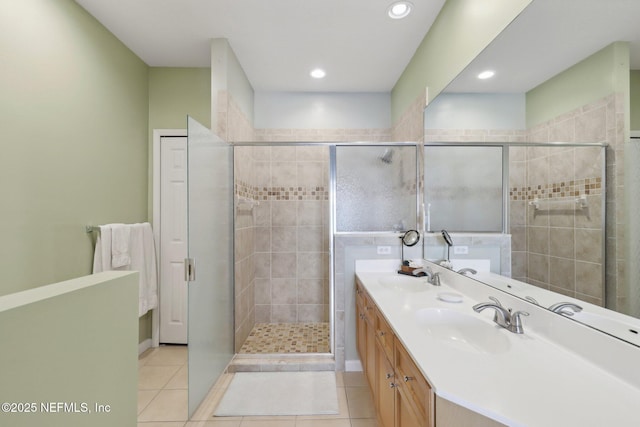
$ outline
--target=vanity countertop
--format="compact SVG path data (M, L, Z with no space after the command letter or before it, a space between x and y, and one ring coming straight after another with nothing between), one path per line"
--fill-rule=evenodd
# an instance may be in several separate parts
M569 322L561 318L521 306L502 293L479 287L484 286L460 275L453 276L443 272L442 286L436 287L419 278L411 279L424 282L425 290L407 292L382 285L385 279L399 276L396 272L380 271L380 264L376 267L358 261L356 275L432 386L436 394L448 400L509 426L581 426L640 426L640 387L620 375L616 375L573 349L557 342L557 336L549 337L544 334L545 329L554 330L553 321ZM417 320L421 309L428 308L459 312L465 318L471 315L497 330L496 340L483 341L480 346L463 342L465 334L445 340L426 331L427 326ZM497 296L505 306L530 311L532 315L523 318L524 334L515 334L492 323L494 310L488 309L480 313L473 311L472 306L480 302L489 302L488 295ZM462 302L445 302L438 294L447 292L462 295ZM592 331L578 330L578 341ZM620 344L613 338L611 352ZM589 328L576 324L569 328ZM596 341L604 339L598 331ZM640 359L639 347L636 361Z

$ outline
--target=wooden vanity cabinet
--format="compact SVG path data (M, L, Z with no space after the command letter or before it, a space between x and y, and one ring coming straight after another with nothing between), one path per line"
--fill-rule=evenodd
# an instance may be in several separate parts
M356 288L357 314L358 327L357 330L357 346L365 374L371 389L375 389L375 337L374 326L375 306L368 296L362 285L358 284Z
M357 349L372 393L378 419L379 426L384 427L504 427L504 425L435 395L430 385L386 320L384 316L369 296L361 283L356 279L356 306L357 324L356 335Z
M432 395L430 387L411 359L382 314L377 308L360 283L357 283L356 289L357 337L357 346L365 373L371 389L380 427L432 427L431 403Z

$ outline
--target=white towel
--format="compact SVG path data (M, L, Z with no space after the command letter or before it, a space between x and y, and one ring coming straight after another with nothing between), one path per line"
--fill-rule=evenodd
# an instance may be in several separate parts
M112 236L111 241L111 263L113 268L117 268L129 265L131 264L130 248L131 244L131 226L123 224L111 224L111 231Z
M154 241L150 223L143 223L131 225L131 264L128 269L138 271L140 275L139 288L139 316L143 315L148 311L158 307L158 287L157 272Z
M131 261L128 265L117 267L112 266L112 228L114 224L100 226L100 233L97 237L95 250L93 270L94 273L111 270L134 271L139 271L139 316L143 315L148 311L158 307L158 288L156 254L152 229L149 223L126 225L129 229L129 244L128 251Z
M100 225L100 231L97 236L95 250L93 268L93 273L99 273L99 272L112 270L111 259L112 258L111 251L111 225Z

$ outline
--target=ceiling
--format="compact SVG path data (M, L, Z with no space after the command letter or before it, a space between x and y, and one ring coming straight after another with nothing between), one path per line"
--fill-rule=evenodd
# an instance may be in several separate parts
M391 90L435 19L445 0L413 0L414 12L404 20L391 20L385 12L393 0L81 0L75 0L114 34L148 65L156 67L210 67L210 39L227 38L255 90L263 91L384 92ZM457 92L525 92L614 41L631 41L632 69L640 69L640 0L534 0L531 4L446 90ZM475 75L487 68L497 71L496 77L480 84ZM326 68L327 76L321 80L311 79L308 72L315 67Z
M631 69L640 69L640 0L533 0L530 6L522 12L466 70L447 87L446 92L473 92L522 93L534 88L545 81L615 41L629 41L631 50ZM492 79L481 81L475 76L487 69L495 70L496 74Z
M413 0L414 10L407 18L400 20L389 19L387 9L394 0L103 0L75 0L147 64L154 67L210 67L210 40L214 38L227 38L253 87L258 91L386 92L391 90L435 19L445 0ZM320 80L312 79L308 74L315 66L326 69L327 76Z

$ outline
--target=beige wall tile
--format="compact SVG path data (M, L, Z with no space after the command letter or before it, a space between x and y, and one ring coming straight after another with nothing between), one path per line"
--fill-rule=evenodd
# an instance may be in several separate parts
M298 299L297 294L297 282L295 278L284 279L280 278L273 278L271 281L272 290L271 291L271 300L272 304L296 304Z
M324 279L319 279L299 278L297 282L298 284L298 304L320 304L324 303Z
M575 260L555 257L549 257L549 282L551 286L564 289L571 292L575 292Z
M596 263L602 263L603 259L602 254L602 231L599 229L576 229L576 260L585 261Z
M598 264L579 261L576 261L576 291L582 294L588 295L597 298L602 298L602 265Z
M549 232L549 254L554 257L571 258L571 259L575 258L575 245L574 243L575 233L573 228L551 228Z
M298 242L298 228L294 226L279 226L271 228L271 252L294 252L297 250Z
M546 255L549 254L549 229L545 227L527 227L527 240L528 248L529 252Z
M295 278L297 275L297 270L296 268L298 260L298 255L295 252L291 253L271 253L271 278ZM272 288L274 285L272 281Z

